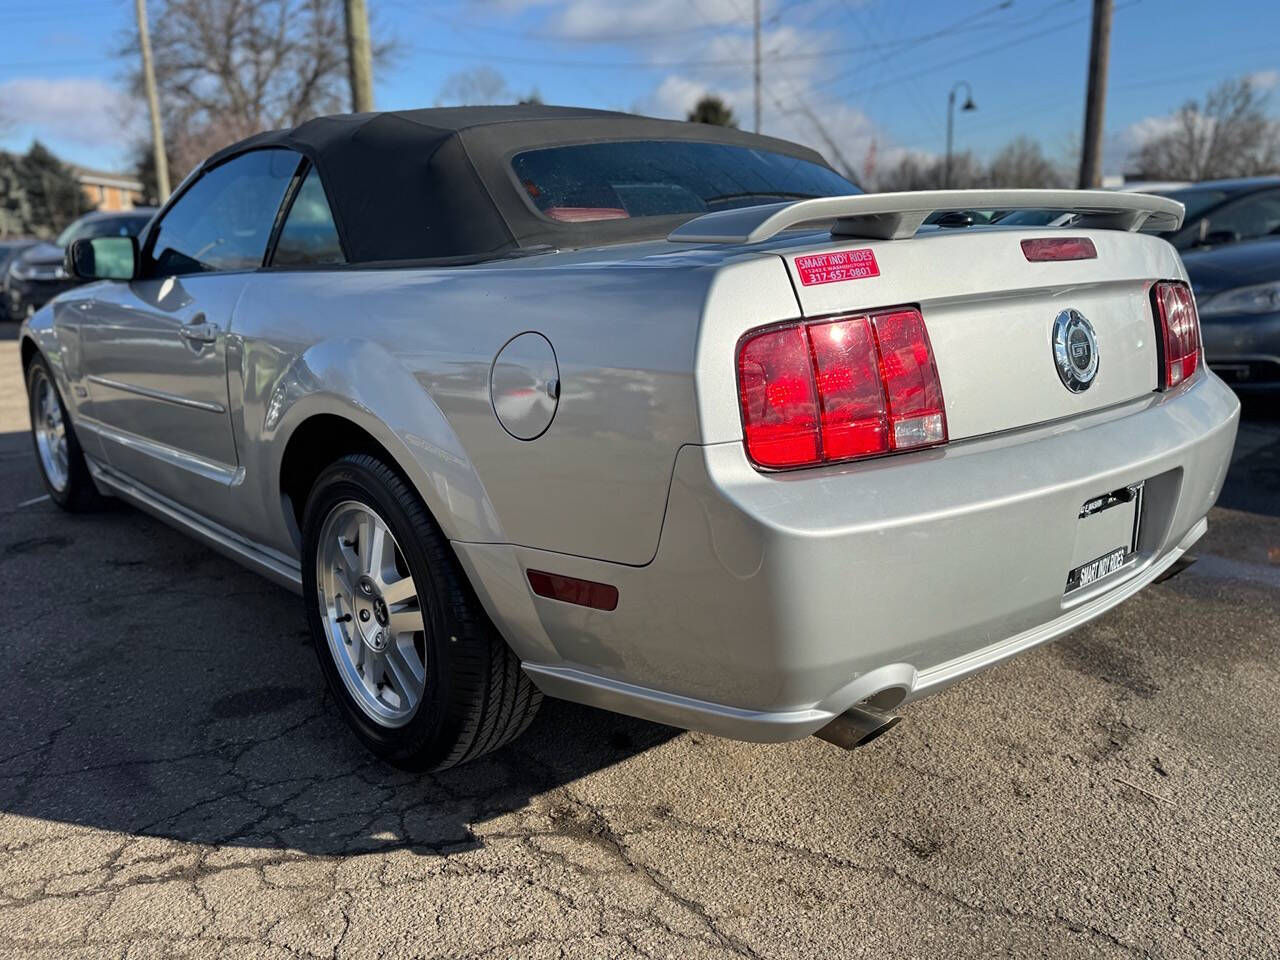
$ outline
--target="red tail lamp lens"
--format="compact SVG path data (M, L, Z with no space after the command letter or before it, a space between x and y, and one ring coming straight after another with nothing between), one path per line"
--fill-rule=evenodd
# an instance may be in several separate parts
M618 604L619 594L618 589L612 585L535 570L529 569L527 573L527 578L535 594L544 597L578 605L609 611L615 610Z
M889 452L889 433L884 391L877 365L876 349L869 320L865 316L810 326L808 332L813 354L821 413L821 436L824 459L843 459Z
M921 315L915 309L877 315L874 321L880 356L881 373L887 396L893 449L925 446L945 442L947 438L945 413L940 385L930 345Z
M820 459L817 401L807 335L804 327L791 327L767 332L751 337L741 345L738 360L740 399L753 459L762 466L783 467L811 463Z
M943 443L947 438L945 411L937 372L924 323L918 309L899 309L870 315L854 316L761 331L743 340L738 355L739 387L747 452L759 467L783 468L854 459Z
M1185 283L1174 281L1162 281L1155 284L1152 294L1162 349L1161 389L1170 389L1190 378L1198 369L1200 357L1200 334L1198 314L1191 290Z
M1025 239L1021 241L1021 247L1027 260L1031 262L1062 261L1096 259L1097 253L1093 241L1087 238L1064 237L1066 238L1047 238Z

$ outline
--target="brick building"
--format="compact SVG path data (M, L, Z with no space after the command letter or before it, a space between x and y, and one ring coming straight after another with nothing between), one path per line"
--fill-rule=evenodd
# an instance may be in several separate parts
M101 171L73 165L72 168L80 183L89 204L99 211L118 211L131 209L143 203L142 183L131 175Z

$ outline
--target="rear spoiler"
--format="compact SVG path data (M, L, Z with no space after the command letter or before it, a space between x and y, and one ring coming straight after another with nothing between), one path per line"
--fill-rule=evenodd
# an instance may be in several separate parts
M793 202L760 205L708 213L685 223L669 234L670 241L749 244L764 242L783 231L806 225L832 223L831 236L873 239L906 239L912 237L927 217L938 211L1042 209L1079 213L1080 217L1070 226L1135 231L1149 222L1160 230L1175 230L1182 225L1184 206L1179 202L1149 194L1091 190L944 190L823 197Z

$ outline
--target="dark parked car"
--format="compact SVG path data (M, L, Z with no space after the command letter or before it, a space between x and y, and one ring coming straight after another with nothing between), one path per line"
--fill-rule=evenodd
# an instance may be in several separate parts
M0 240L0 290L3 290L4 278L11 262L24 251L38 242L34 239L7 237ZM0 295L0 321L10 319L8 312L8 298Z
M1166 231L1144 228L1144 232L1154 233L1164 238L1181 252L1226 245L1280 234L1280 177L1258 177L1203 182L1167 189L1141 190L1182 202L1186 209L1184 224L1178 230ZM1070 211L1047 209L1017 210L995 219L1002 226L1069 226L1077 216Z
M20 320L32 314L56 295L82 282L67 275L63 266L65 248L75 240L111 236L137 236L155 213L154 208L136 208L125 212L95 212L84 215L65 229L53 243L40 243L30 246L11 260L3 272L3 305L9 317Z
M1177 200L1186 206L1184 225L1178 230L1160 234L1181 251L1220 246L1280 234L1280 177L1260 177L1201 182L1180 189L1153 191L1158 195Z
M1206 362L1216 373L1240 392L1280 392L1280 235L1211 249L1194 249L1183 253L1183 260L1198 301Z

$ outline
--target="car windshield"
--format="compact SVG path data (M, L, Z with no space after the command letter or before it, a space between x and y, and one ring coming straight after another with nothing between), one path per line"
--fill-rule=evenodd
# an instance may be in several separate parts
M1184 221L1192 220L1210 208L1220 203L1232 195L1233 191L1210 188L1187 188L1185 189L1159 192L1155 195L1169 198L1184 204L1185 208Z
M521 152L512 159L512 168L538 211L563 223L700 213L772 202L861 193L858 187L826 166L799 158L743 146L681 141L623 141L553 147Z
M150 214L99 218L83 218L72 223L58 236L55 242L58 246L65 248L76 240L112 236L137 236L150 220Z

